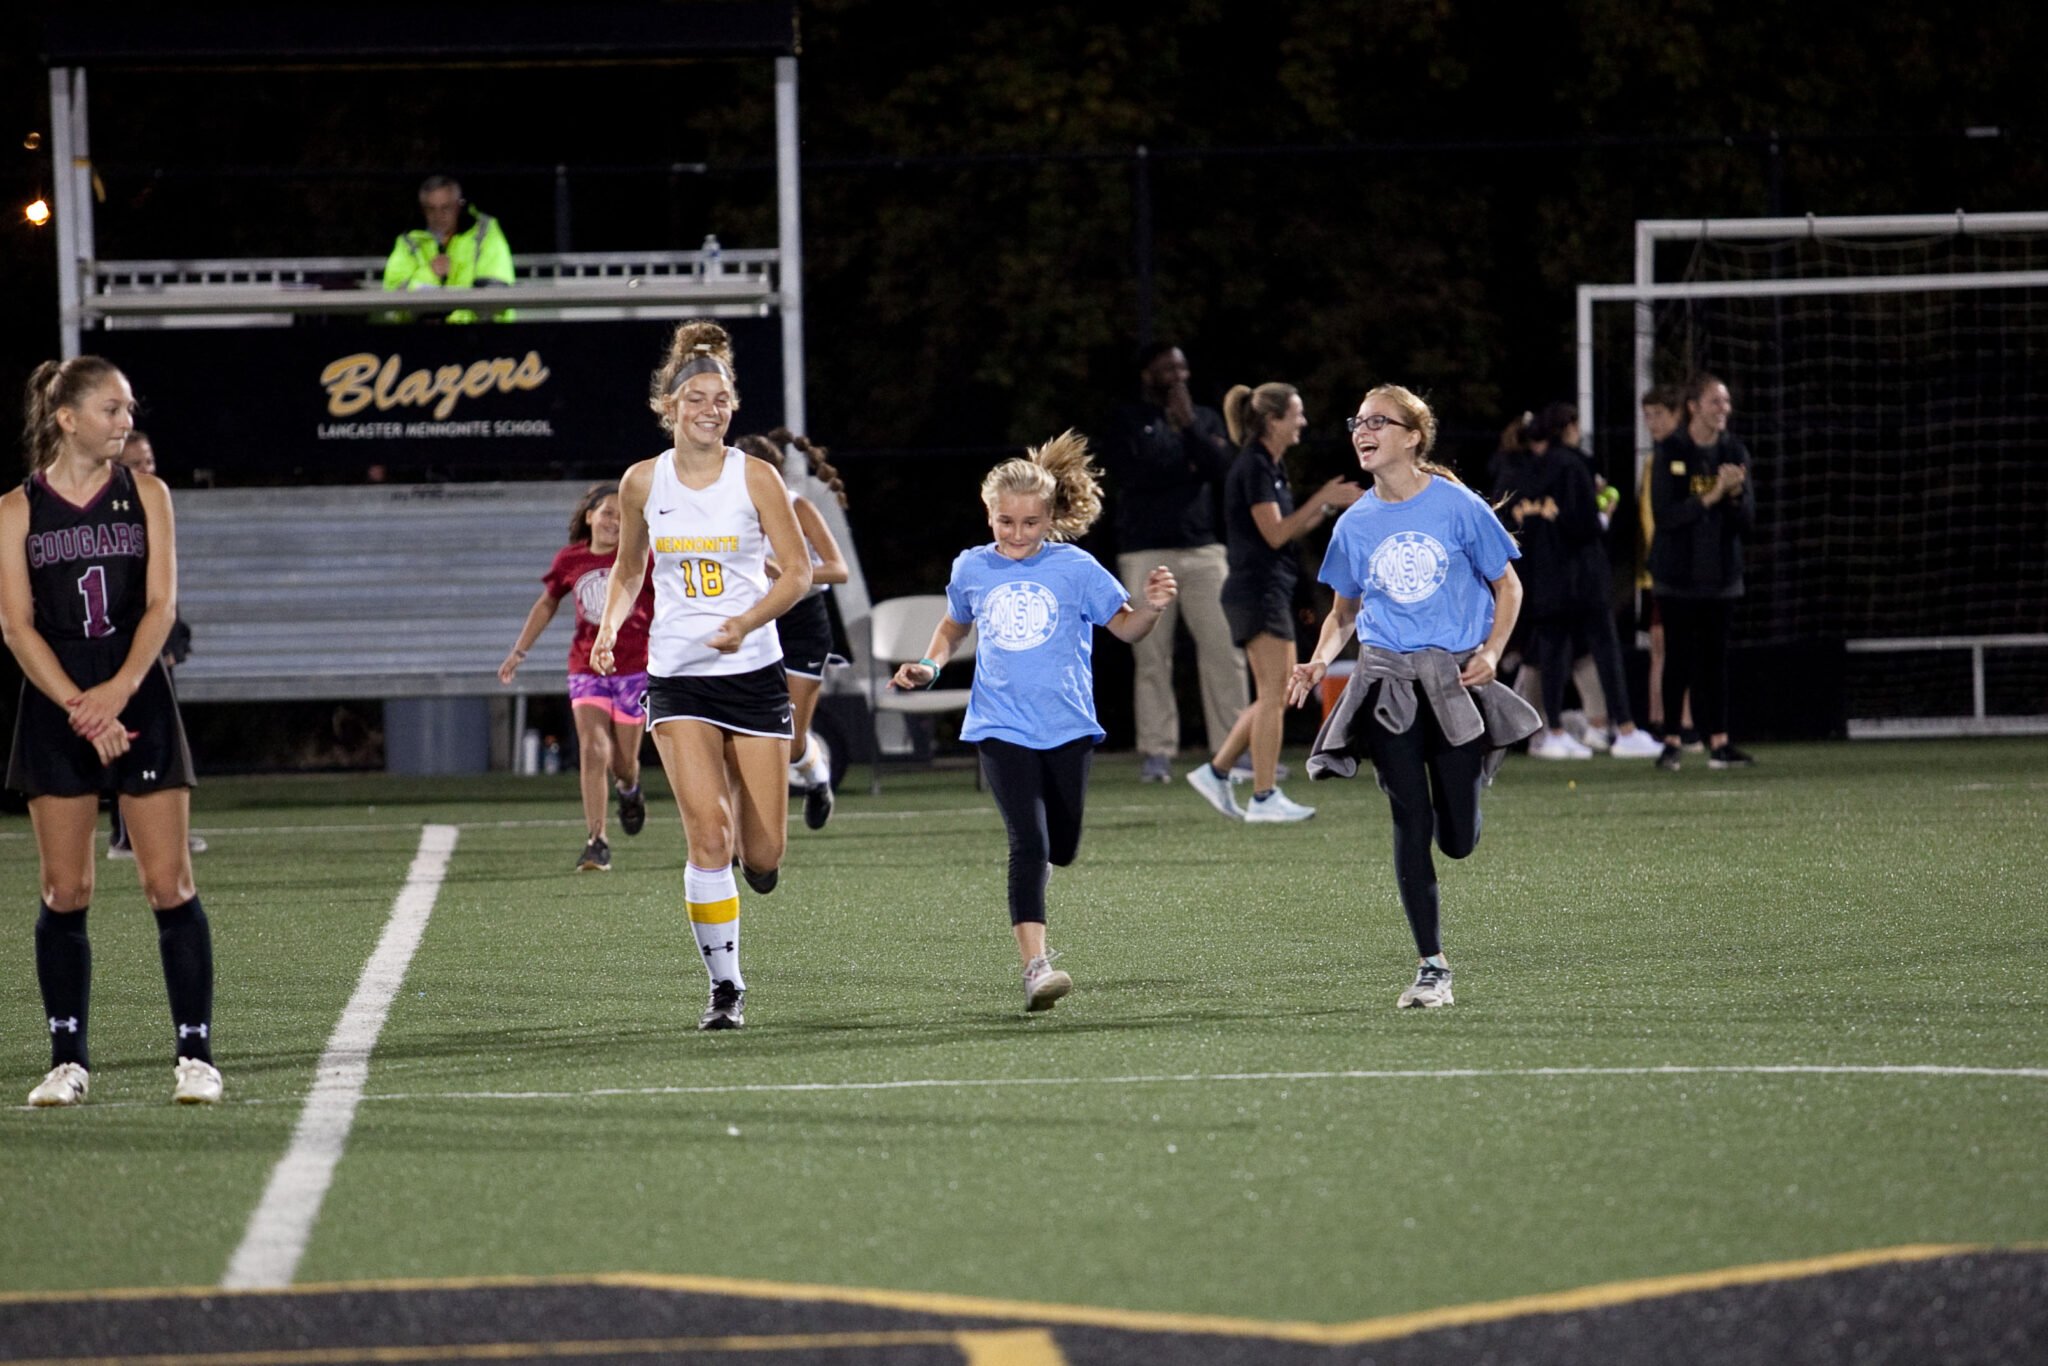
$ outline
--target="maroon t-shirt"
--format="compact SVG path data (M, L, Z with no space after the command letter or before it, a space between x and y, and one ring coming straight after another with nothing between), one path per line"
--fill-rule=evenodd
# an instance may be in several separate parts
M617 553L595 554L586 543L572 543L559 551L543 579L545 590L554 598L570 597L575 609L575 629L568 657L569 673L593 673L588 658L604 609L608 575ZM648 636L654 607L653 577L651 572L644 578L640 595L617 636L614 652L614 674L643 673L647 667Z

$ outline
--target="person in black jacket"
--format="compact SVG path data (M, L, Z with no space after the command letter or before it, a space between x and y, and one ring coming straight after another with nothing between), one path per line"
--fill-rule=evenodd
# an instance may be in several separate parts
M1218 494L1236 451L1219 413L1191 401L1187 358L1178 346L1160 342L1137 353L1141 398L1118 409L1101 444L1119 552L1116 572L1135 600L1141 600L1150 571L1164 564L1180 583L1180 599L1168 607L1159 627L1134 646L1134 707L1142 781L1170 782L1170 762L1180 745L1180 720L1173 679L1176 618L1185 622L1196 646L1209 751L1220 749L1248 702L1244 653L1235 647L1219 596L1229 568L1218 525Z
M1576 445L1580 432L1577 408L1557 401L1535 416L1525 432L1526 455L1501 469L1502 515L1521 543L1526 607L1541 679L1541 699L1548 732L1531 743L1530 754L1543 759L1588 759L1593 751L1567 733L1563 720L1564 687L1573 660L1581 651L1592 656L1609 716L1618 733L1607 751L1618 758L1652 758L1659 754L1655 740L1635 727L1611 607L1611 578L1589 462Z
M1743 595L1742 537L1755 525L1755 497L1747 448L1726 430L1733 403L1725 383L1703 372L1685 386L1686 424L1657 444L1651 470L1651 497L1655 528L1649 565L1666 635L1667 659L1662 682L1666 733L1658 767L1674 772L1680 767L1681 739L1676 722L1689 687L1696 729L1708 739L1710 768L1747 767L1754 759L1731 743L1727 723L1727 644L1733 603Z

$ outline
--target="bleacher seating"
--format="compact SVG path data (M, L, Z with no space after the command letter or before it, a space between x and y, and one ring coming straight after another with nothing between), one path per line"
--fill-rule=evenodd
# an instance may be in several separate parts
M414 698L562 693L573 606L564 603L509 689L499 683L495 671L514 641L553 554L565 541L569 513L586 484L549 482L175 491L181 613L194 632L193 653L177 671L179 696L188 701Z

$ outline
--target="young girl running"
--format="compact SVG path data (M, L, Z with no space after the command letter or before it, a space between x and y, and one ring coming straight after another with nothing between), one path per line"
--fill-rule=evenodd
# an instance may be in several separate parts
M742 871L757 894L773 890L786 841L790 702L775 620L807 592L812 581L809 555L778 472L724 443L738 397L729 335L714 322L693 321L680 324L652 384L650 404L675 439L674 447L629 468L620 484L621 539L590 659L594 672L608 676L619 668L618 641L652 567L656 603L648 642L648 723L678 804L687 843L685 904L712 986L699 1029L723 1030L743 1027L746 984L739 967L737 889L733 873L736 834L746 857ZM770 553L781 569L772 583L765 570Z
M971 627L979 631L976 669L961 737L974 742L1009 835L1008 904L1023 971L1026 1012L1047 1010L1073 988L1069 973L1053 969L1046 945L1045 894L1051 866L1068 866L1077 854L1092 752L1104 737L1093 704L1092 628L1099 625L1129 644L1146 636L1178 594L1174 575L1163 566L1151 570L1144 583L1145 602L1134 610L1119 579L1070 542L1086 532L1102 510L1098 475L1084 440L1071 430L1028 455L999 465L984 478L980 493L995 540L956 557L947 591L949 605L921 661L900 665L891 685L906 690L931 686Z
M1494 677L1523 594L1511 562L1518 552L1491 508L1444 467L1427 460L1438 428L1429 405L1404 387L1389 384L1372 389L1346 425L1372 489L1339 518L1319 577L1336 595L1309 660L1291 670L1289 698L1297 706L1318 693L1325 673L1355 629L1360 645L1358 666L1314 743L1309 763L1310 777L1351 777L1361 757L1370 758L1392 809L1397 887L1421 959L1414 982L1398 998L1400 1008L1435 1008L1453 1004L1452 973L1442 948L1438 883L1430 851L1431 839L1449 858L1467 857L1481 836L1480 797L1508 746L1542 727L1536 711Z
M615 672L603 676L591 670L590 653L604 605L607 580L619 548L620 518L617 484L600 482L585 490L570 520L569 543L557 552L515 644L497 672L502 683L509 684L566 597L575 597L575 628L568 655L568 689L579 742L582 803L588 839L576 865L578 871L609 871L607 774L616 790L622 830L630 837L642 829L647 811L639 780L639 748L645 720L647 637L654 604L652 583L644 587L615 644Z
M789 502L809 548L813 588L777 621L788 679L795 736L791 745L791 767L805 788L804 823L812 830L823 828L834 810L829 755L809 730L823 685L825 668L833 653L833 626L825 597L831 585L849 582L849 565L825 519L811 500L791 489ZM848 503L836 471L825 459L826 450L783 427L738 439L738 448L782 471L784 450L792 447L804 455L811 474L826 485L844 509Z
M210 1054L214 967L209 923L195 889L188 840L193 767L170 676L161 659L176 613L176 546L171 500L161 479L124 468L118 460L133 423L134 395L123 373L97 356L40 364L27 384L25 438L31 472L24 484L0 497L0 627L25 676L5 785L27 794L40 865L41 906L34 932L34 955L51 1045L51 1069L27 1097L31 1106L73 1106L86 1100L89 1088L88 1015L92 954L87 932L99 794L111 789L122 813L146 900L154 913L174 1032L174 1101L187 1105L218 1102L224 1086Z

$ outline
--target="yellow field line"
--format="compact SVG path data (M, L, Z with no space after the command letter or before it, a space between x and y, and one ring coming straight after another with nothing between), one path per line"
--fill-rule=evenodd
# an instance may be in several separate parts
M715 1296L854 1305L950 1317L1083 1326L1134 1332L1211 1335L1329 1345L1346 1345L1533 1315L1568 1313L1746 1285L1808 1278L1837 1272L1989 1252L2034 1253L2048 1249L2048 1243L2000 1247L1987 1244L1913 1244L1615 1282L1487 1302L1443 1307L1334 1324L1017 1301L946 1293L792 1283L698 1275L624 1272L573 1276L490 1276L425 1279L379 1279L233 1291L212 1287L131 1288L50 1292L0 1291L0 1304L331 1294L599 1286ZM232 1356L211 1356L210 1362L233 1362Z

